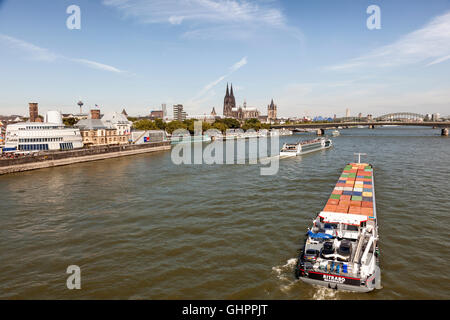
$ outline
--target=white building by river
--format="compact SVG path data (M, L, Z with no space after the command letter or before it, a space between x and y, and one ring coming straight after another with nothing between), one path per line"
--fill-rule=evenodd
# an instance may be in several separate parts
M32 152L52 150L67 150L81 148L83 147L82 138L79 129L67 127L63 124L61 114L57 111L49 111L45 118L45 122L24 122L8 125L6 129L4 151L27 151Z

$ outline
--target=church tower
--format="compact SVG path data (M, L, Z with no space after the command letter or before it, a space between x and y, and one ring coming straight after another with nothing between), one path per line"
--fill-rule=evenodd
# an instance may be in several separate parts
M224 100L223 115L226 117L232 117L233 115L232 109L235 108L236 104L235 99L233 92L232 83L231 86L231 91L230 93L228 85L227 83L226 94Z
M268 105L268 114L267 121L270 122L275 121L277 117L277 105L274 104L273 99L272 100L270 105Z

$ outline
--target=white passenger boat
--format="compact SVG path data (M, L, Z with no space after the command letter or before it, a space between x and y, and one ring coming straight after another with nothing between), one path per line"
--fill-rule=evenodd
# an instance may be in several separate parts
M205 142L209 142L211 141L211 137L205 134L203 135L193 135L195 136L187 135L171 135L170 140L172 145L183 143L192 143Z
M339 136L340 134L341 133L337 130L334 130L332 133L333 136Z
M319 139L297 142L299 143L291 144L285 143L282 148L280 152L280 158L291 157L305 154L316 151L330 148L332 145L332 139L320 138Z

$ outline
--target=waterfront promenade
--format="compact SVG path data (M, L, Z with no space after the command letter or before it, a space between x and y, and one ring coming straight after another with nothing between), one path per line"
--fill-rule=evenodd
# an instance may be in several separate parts
M153 143L142 145L110 146L105 146L68 151L52 152L43 153L36 156L13 159L0 159L0 175L52 167L68 165L77 163L101 160L140 154L168 150L171 148L169 141Z

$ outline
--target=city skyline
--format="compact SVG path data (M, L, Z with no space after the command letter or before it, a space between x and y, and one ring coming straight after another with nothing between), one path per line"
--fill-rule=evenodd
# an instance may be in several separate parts
M190 2L121 0L87 1L61 1L57 3L43 0L31 3L24 1L0 1L0 57L2 97L0 104L0 114L26 114L28 102L38 102L43 110L59 110L66 113L77 113L77 101L83 100L85 110L96 105L109 111L126 109L129 115L145 115L165 103L170 106L182 103L188 114L209 114L212 108L222 110L223 92L227 82L233 82L238 106L245 101L263 111L272 98L278 103L280 117L332 115L344 116L348 107L353 115L360 113L378 115L401 111L448 114L450 95L450 81L447 76L450 68L450 7L447 1L436 0L432 5L416 1L376 1L381 10L381 30L370 30L366 28L367 9L374 1L307 2L271 1L194 1ZM81 30L70 30L66 28L67 6L77 4L81 10Z

